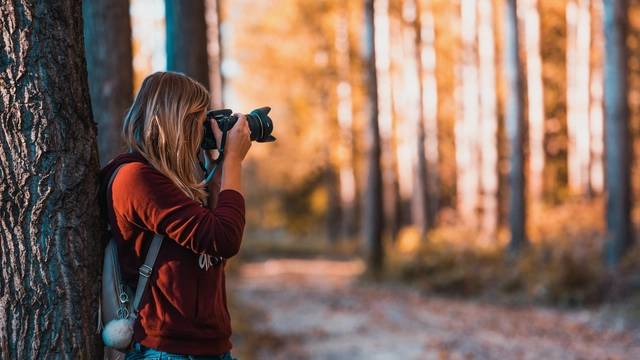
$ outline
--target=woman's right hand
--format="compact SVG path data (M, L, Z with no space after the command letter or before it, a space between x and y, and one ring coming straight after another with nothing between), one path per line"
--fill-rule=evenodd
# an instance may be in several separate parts
M238 119L235 125L228 131L224 151L222 167L222 177L221 190L232 189L242 193L241 180L241 164L249 150L251 146L250 132L246 118L243 114L235 113L232 115ZM214 133L220 131L215 120L211 120Z
M224 159L232 158L241 162L245 157L248 151L251 146L250 133L247 121L245 115L239 113L235 113L232 115L238 119L232 128L228 130L224 151ZM222 132L218 126L217 122L213 119L211 119L211 125L215 135L217 144L221 144Z
M229 156L235 160L243 161L251 146L250 132L245 115L239 113L235 113L232 115L238 119L236 123L229 131L227 135L227 143L225 151L225 157Z

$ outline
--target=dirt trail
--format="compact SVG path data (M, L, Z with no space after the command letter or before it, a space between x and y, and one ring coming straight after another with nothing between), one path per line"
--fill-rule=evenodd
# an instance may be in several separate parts
M364 265L358 261L296 260L270 260L265 262L244 264L238 278L233 280L235 297L249 314L255 331L264 337L255 360L270 359L347 359L352 360L435 359L493 360L524 359L621 359L640 360L640 329L625 318L604 315L604 311L581 310L567 311L531 307L517 308L427 296L407 287L395 286L375 286L354 282Z

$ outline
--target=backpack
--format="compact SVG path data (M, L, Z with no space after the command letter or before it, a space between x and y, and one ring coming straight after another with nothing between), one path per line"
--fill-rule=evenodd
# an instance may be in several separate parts
M139 271L140 274L136 294L123 282L118 259L118 250L114 239L111 235L104 255L99 309L98 314L98 326L97 333L102 332L102 336L105 347L105 359L124 359L124 355L131 347L133 331L133 324L138 312L141 301L148 284L148 280L151 275L154 264L164 236L156 234L153 240L144 262ZM109 182L109 188L118 171L127 164L123 164L115 170Z

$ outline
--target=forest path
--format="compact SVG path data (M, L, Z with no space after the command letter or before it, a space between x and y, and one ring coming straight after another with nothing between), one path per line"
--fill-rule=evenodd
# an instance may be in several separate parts
M499 360L518 359L626 359L633 360L640 359L640 331L636 325L621 317L605 315L605 311L589 310L577 310L573 311L532 307L517 308L462 300L428 296L406 286L374 285L355 281L363 269L361 261L300 260L283 259L242 264L239 275L231 281L234 297L239 303L244 317L250 321L254 336L249 340L256 349L255 360L280 359L384 360L429 359Z

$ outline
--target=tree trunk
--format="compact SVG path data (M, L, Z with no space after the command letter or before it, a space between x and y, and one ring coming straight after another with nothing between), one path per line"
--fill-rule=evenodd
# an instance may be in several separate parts
M207 31L205 17L205 0L182 1L178 0L166 0L165 4L166 8L167 67L168 71L175 71L183 73L201 83L208 89L210 88L209 79L207 45Z
M334 243L340 238L343 219L342 215L340 193L340 176L339 172L340 164L340 139L339 137L340 129L337 116L327 116L323 126L322 133L326 135L326 141L327 145L322 152L324 159L323 183L326 190L326 208L325 217L327 238L329 242ZM334 103L333 98L330 94L330 90L319 84L318 98L322 109L329 109Z
M604 190L604 134L603 93L604 89L603 78L604 38L602 31L602 23L603 7L602 0L593 0L592 11L592 56L590 84L590 108L589 112L590 126L591 162L589 172L591 188L594 194L601 194Z
M591 29L590 0L578 0L578 17L576 43L577 59L575 66L577 74L576 84L577 86L577 101L579 121L579 126L577 127L576 148L579 154L579 169L581 194L588 197L592 196L589 172L591 163L590 126L590 89L591 37Z
M566 15L567 33L566 38L567 42L566 49L567 95L567 161L568 183L570 193L579 195L581 191L580 180L579 152L577 150L577 129L579 122L577 100L577 73L575 68L577 57L577 50L576 45L578 16L576 0L568 0L566 4Z
M342 235L349 238L355 234L356 226L355 204L356 200L356 187L353 152L353 111L351 77L351 67L349 37L349 16L347 4L341 2L335 24L336 42L335 40L336 61L338 77L337 95L338 101L337 116L339 127L339 147L340 151L339 162L339 188L340 206L342 214Z
M420 60L419 65L420 72L421 114L421 121L418 128L417 150L419 155L418 160L417 171L420 177L424 176L425 180L418 180L417 186L424 187L426 195L421 190L414 196L421 201L427 201L426 205L418 205L424 209L426 226L424 232L429 229L435 227L436 216L439 210L440 188L438 137L438 94L436 72L435 25L432 8L421 8L418 13L420 17L419 22L420 26L419 39Z
M209 79L211 98L211 107L214 109L220 109L224 107L223 102L223 78L221 72L221 66L223 57L222 50L222 41L220 32L221 14L221 0L206 0L206 17L207 39L207 44Z
M525 187L524 174L524 135L525 131L524 110L523 80L520 62L516 5L516 0L507 0L506 5L504 35L504 73L506 82L505 91L505 129L510 146L510 171L509 175L510 195L510 206L509 215L511 235L510 247L513 252L519 251L526 242L525 225L525 202L524 191Z
M3 2L0 21L3 73L0 79L1 114L0 159L0 258L2 263L0 281L0 356L4 359L100 359L103 351L100 336L96 336L99 274L101 267L101 237L105 234L96 202L92 201L98 187L99 160L96 138L97 129L92 116L83 39L82 4L79 0L40 1L36 2L14 0Z
M590 51L590 0L569 0L567 4L566 12L567 24L567 102L568 170L570 191L575 194L588 196L590 187L589 181L590 148L589 105Z
M479 95L480 105L479 143L480 157L480 182L482 217L480 229L485 239L494 239L498 223L498 184L498 130L495 49L493 5L491 0L479 0L478 5L478 50L479 56L479 83L482 90Z
M403 0L402 5L402 18L391 17L391 38L398 40L392 42L390 50L392 75L394 87L393 98L395 119L394 124L394 133L396 176L399 187L399 212L397 218L401 229L407 226L415 226L413 213L413 194L416 183L416 178L413 173L417 155L417 125L420 120L420 98L419 87L416 19L416 6L414 0Z
M412 163L406 174L412 174L412 180L411 187L408 192L408 201L410 205L411 222L422 238L427 234L428 224L426 161L426 155L424 149L424 121L422 109L422 97L423 93L422 78L420 29L418 8L415 0L403 0L403 7L403 57L405 61L404 69L405 79L405 91L407 95L407 116L410 120L406 127L406 133L411 141L406 143L406 152L411 154Z
M128 0L84 0L83 7L85 45L93 114L98 126L98 146L101 166L105 165L112 159L126 149L121 136L123 118L126 111L132 103L133 91L133 69L132 60L131 29Z
M462 112L455 125L455 139L457 170L458 177L457 182L457 201L458 211L465 224L472 228L476 228L478 224L479 194L479 164L480 160L478 144L479 122L479 115L480 111L479 104L477 26L477 0L462 0L460 4L461 14L461 40L462 44L461 55Z
M383 268L382 226L384 217L383 213L382 188L382 171L380 161L381 154L380 135L378 120L379 113L378 108L378 86L376 66L376 51L375 32L379 30L374 26L374 3L378 0L365 0L364 4L366 33L365 37L366 45L365 54L368 103L369 107L368 112L369 120L367 144L367 182L364 200L364 219L363 223L367 265L374 276L380 276Z
M380 143L380 158L382 175L383 197L383 205L385 220L385 228L393 240L399 232L398 206L399 202L399 185L397 179L397 166L393 138L393 115L392 80L390 71L391 59L390 50L391 46L390 37L389 0L374 0L374 40L375 62L377 82L377 100Z
M334 243L339 239L343 220L341 208L339 188L339 174L336 172L338 167L335 160L335 151L327 149L325 156L327 160L323 175L323 182L327 191L326 227L327 231L327 238L329 242ZM332 134L329 141L333 143L337 143L337 137ZM337 133L336 129L332 129L332 132ZM332 150L336 148L331 145ZM331 121L332 125L335 121Z
M538 0L524 0L522 14L524 26L527 83L529 138L529 181L528 188L529 198L533 204L541 204L543 193L543 175L545 163L545 156L544 139L545 135L543 87L542 78L542 61L540 51L540 20L538 8Z
M606 262L608 266L612 267L618 264L631 244L632 234L630 218L631 200L632 196L630 188L630 156L631 152L629 137L629 110L627 100L627 63L626 42L628 22L627 18L628 4L625 0L604 0L605 67L604 80L605 132L606 179L607 193L607 231Z

